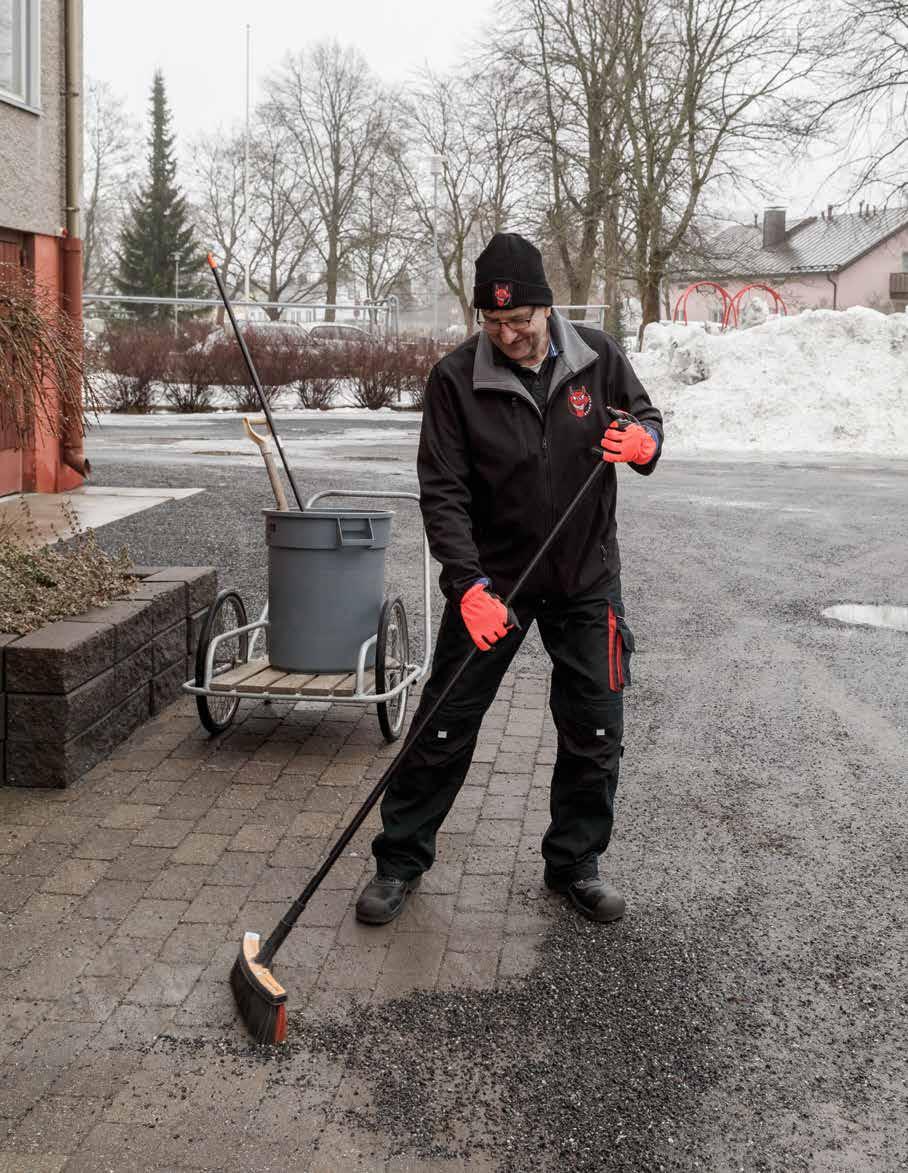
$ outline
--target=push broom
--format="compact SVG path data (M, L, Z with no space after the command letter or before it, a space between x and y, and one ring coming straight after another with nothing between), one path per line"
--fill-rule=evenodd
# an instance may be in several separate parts
M247 930L231 972L230 983L239 1012L250 1034L259 1044L276 1044L285 1041L287 1030L287 992L270 970L274 957L319 887L381 796L417 740L451 692L463 673L479 652L474 646L456 669L435 701L409 731L402 748L386 769L320 866L263 944L258 933ZM504 602L509 612L509 620L516 626L516 617L511 610L511 603L539 562L544 557L583 498L605 469L599 449L592 449L600 459L534 556L522 572ZM300 496L274 430L271 415L250 355L239 330L216 264L209 254L209 263L242 350L244 359L259 396L298 503ZM606 408L620 429L635 421L627 412Z

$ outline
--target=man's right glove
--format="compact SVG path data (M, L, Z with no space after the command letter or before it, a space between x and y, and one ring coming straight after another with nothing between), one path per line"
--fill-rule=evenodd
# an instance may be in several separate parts
M480 579L463 594L460 604L462 618L473 641L480 651L487 651L510 631L515 624L509 622L509 612L500 598L489 590L489 579Z

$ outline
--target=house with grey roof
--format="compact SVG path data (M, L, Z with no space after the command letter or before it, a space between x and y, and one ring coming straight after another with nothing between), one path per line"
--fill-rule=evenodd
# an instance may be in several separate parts
M844 309L861 304L885 312L901 312L908 306L908 207L875 209L861 207L857 213L836 213L830 205L824 213L787 222L786 208L767 208L760 225L755 214L753 225L734 225L713 238L699 256L690 255L671 285L671 303L673 310L678 298L691 283L703 280L716 282L733 295L750 283L766 283L779 292L789 312L817 308ZM703 289L687 299L688 320L722 320L722 300L715 293Z

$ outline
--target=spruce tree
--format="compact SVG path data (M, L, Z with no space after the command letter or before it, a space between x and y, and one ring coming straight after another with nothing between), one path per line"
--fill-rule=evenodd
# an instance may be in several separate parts
M189 216L186 202L176 181L175 141L162 73L158 69L154 76L151 94L151 126L148 147L148 175L130 202L130 213L121 231L118 254L119 272L115 283L122 294L164 297L175 296L177 266L179 266L179 295L187 297L207 296L209 290L200 281L202 257ZM132 310L140 316L157 317L171 316L171 309L161 306L133 306Z

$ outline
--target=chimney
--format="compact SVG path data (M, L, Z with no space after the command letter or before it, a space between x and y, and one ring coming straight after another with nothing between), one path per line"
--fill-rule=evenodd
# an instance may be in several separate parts
M827 221L831 222L833 218L833 205L828 203L827 208Z
M765 209L763 219L763 248L769 248L784 241L786 233L786 208L772 207Z
M754 211L754 225L752 225L756 228L759 226L758 221L758 213Z
M864 201L862 200L859 205L859 217L863 217L864 205Z

